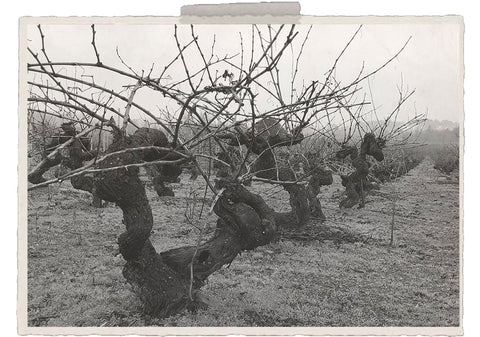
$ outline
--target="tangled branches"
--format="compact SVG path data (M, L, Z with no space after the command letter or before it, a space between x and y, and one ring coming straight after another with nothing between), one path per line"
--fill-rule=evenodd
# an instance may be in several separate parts
M57 146L29 175L32 189L68 179L89 184L89 190L103 200L114 202L122 211L126 231L117 238L121 253L126 262L122 273L143 302L147 311L164 317L201 303L198 290L208 276L235 258L241 251L249 250L272 241L282 229L303 227L312 216L325 219L319 200L320 186L332 184L332 173L327 167L329 156L335 155L333 146L318 160L307 160L300 171L281 161L280 149L291 155L310 139L320 137L336 145L346 145L357 132L363 135L360 150L345 147L336 155L340 158L351 157L355 172L345 177L347 191L352 194L349 203L358 201L358 183L363 206L363 187L368 169L367 154L381 161L384 143L371 132L364 132L361 121L365 114L362 110L369 102L356 99L362 83L388 65L406 47L407 41L393 57L369 73L363 74L363 67L353 81L343 84L335 78L337 63L361 28L356 31L323 79L304 80L300 86L296 80L301 57L310 34L311 26L298 44L300 32L296 26L251 26L250 48L244 46L244 37L240 33L240 53L217 57L215 51L216 41L214 37L209 53L192 26L173 26L173 36L176 52L160 71L155 71L153 63L149 71L133 69L116 51L121 66L108 65L97 42L99 32L91 25L92 62L52 61L44 48L45 36L40 26L41 55L29 47L30 59L28 66L30 91L28 110L31 117L50 115L58 120L73 122L82 130L60 137ZM150 241L153 218L152 210L139 174L140 167L147 167L157 176L154 181L158 194L172 194L163 183L177 179L184 164L194 168L205 182L204 202L209 188L213 195L212 209L218 217L214 236L194 246L181 247L158 253ZM245 186L253 180L280 186L289 193L291 210L287 212L275 212L262 197L249 191ZM96 128L113 139L104 152L87 146L80 139ZM297 52L292 58L291 95L282 92L282 62L288 49ZM71 171L56 179L45 181L41 178L47 169L68 158ZM379 134L384 140L399 135L411 126L393 126L391 133L382 128ZM158 103L158 111L152 111L140 100L142 96ZM224 172L212 178L212 163L223 166ZM94 80L103 74L115 79L112 85ZM263 99L274 103L274 107L260 108ZM337 129L344 129L343 142L337 141ZM183 43L181 32L189 28L188 41ZM335 126L332 117L340 115L342 122ZM142 117L140 122L132 118L136 114ZM400 99L399 107L410 95ZM68 155L59 155L67 147ZM305 159L308 153L299 153Z

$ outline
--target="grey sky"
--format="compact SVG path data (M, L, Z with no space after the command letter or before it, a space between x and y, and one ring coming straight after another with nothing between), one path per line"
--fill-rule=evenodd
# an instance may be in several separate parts
M461 74L460 25L452 23L432 24L365 24L342 58L337 68L336 78L344 83L355 78L365 61L365 72L369 72L382 64L396 53L411 35L411 40L400 56L370 80L374 100L379 116L383 116L394 108L398 99L397 87L403 78L404 86L417 91L403 108L400 119L404 120L414 115L415 109L419 114L428 111L428 118L459 122L462 111L461 99L463 94L461 87L462 81ZM143 69L148 72L154 61L156 74L178 53L173 34L173 25L119 25L96 25L97 44L103 63L123 68L114 50L117 46L123 59L135 70ZM351 24L318 24L313 26L309 39L305 46L295 86L299 89L302 81L323 80L326 72L332 65L335 59L358 27ZM46 37L47 52L52 61L74 61L95 62L95 57L91 44L91 29L89 25L43 25L42 29ZM249 61L251 25L194 25L202 49L209 54L214 33L216 37L215 53L220 56L240 53L240 31L242 35L245 52L245 62ZM291 51L287 49L280 64L282 75L282 90L285 89L285 96L289 96L292 60ZM154 110L164 104L161 97L138 94L139 103ZM37 28L33 25L28 28L29 45L35 50L40 51L40 40ZM85 70L90 74L95 74L97 82L113 87L118 84L114 77L106 76L91 70ZM192 47L186 55L188 64L194 69L203 63ZM179 26L180 42L186 43L191 39L190 26ZM294 50L298 51L309 25L297 26L301 34L293 45ZM260 104L260 108L274 107L274 102L264 99ZM168 73L174 78L184 72L179 66ZM365 81L363 88L368 95L369 90Z

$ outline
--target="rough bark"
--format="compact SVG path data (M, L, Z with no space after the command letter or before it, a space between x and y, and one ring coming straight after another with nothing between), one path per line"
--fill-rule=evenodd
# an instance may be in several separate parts
M123 270L123 274L145 306L146 311L163 316L176 312L185 306L187 302L187 284L177 273L167 266L156 252L149 239L150 234L153 224L152 212L142 183L138 175L139 171L138 167L131 167L96 173L94 177L94 181L96 192L101 199L113 202L122 209L123 219L126 229L118 238L119 249L126 262ZM157 130L140 130L131 137L117 137L107 151L112 152L128 148L151 145L166 146L166 137ZM154 160L156 156L152 151L137 151L119 154L110 157L98 164L98 168L107 168Z
M240 169L241 173L245 172L245 167L239 168L242 162L240 153L237 148L232 146L228 146L225 151L221 151L216 154L218 159L224 162L224 163L217 161L213 161L213 167L216 171L216 176L219 177L224 178L234 175L236 169Z
M254 132L261 135L250 140L245 134L240 138L250 149L254 153L258 155L253 165L253 171L257 177L272 180L290 182L297 180L295 173L291 168L279 166L275 158L274 151L275 147L293 145L301 142L304 138L300 128L293 130L292 135L287 134L283 128L278 128L276 124L269 128L267 127L274 122L270 122L259 125L262 127ZM289 200L291 208L290 212L276 214L276 221L279 227L284 228L299 228L303 226L307 223L311 216L317 217L323 220L325 219L318 196L321 185L330 185L333 181L331 173L319 167L309 167L310 178L306 187L300 184L295 184L287 183L283 184L284 189L289 193Z
M147 173L151 178L152 184L158 196L174 196L174 193L172 189L165 184L167 183L178 182L180 174L182 173L182 169L177 165L153 165L146 168Z
M67 168L73 170L81 167L84 162L93 159L95 155L95 152L86 150L85 145L85 141L80 139L75 139L72 143L65 148L60 152L56 153L53 158L46 157L38 169L28 175L29 182L36 184L46 181L43 175L45 173L50 169L61 164ZM73 188L89 192L94 194L94 190L93 177L86 175L72 177L70 180ZM69 135L68 140L66 136L62 138L62 144L73 137L75 135ZM99 203L95 203L95 194L93 205L97 204Z
M160 254L166 263L180 274L184 278L190 278L190 264L196 250L193 266L194 283L198 288L208 276L226 264L230 264L240 252L253 249L266 244L275 238L277 227L275 221L275 212L264 201L261 197L248 191L242 186L222 179L217 186L227 188L214 207L214 211L219 218L217 222L216 230L212 238L198 247L190 246L173 249Z
M324 214L322 210L321 203L318 197L320 190L321 186L327 186L332 184L333 180L332 173L320 167L316 167L311 169L311 176L308 182L307 189L308 200L310 208L310 212L311 216L319 219L323 221L326 220L326 216Z
M73 170L81 167L85 161L93 159L96 155L96 151L89 151L89 142L86 138L75 139L75 140L62 151L56 154L53 159L43 158L46 159L40 168L28 176L28 180L32 183L37 184L45 181L43 174L53 167L62 164L69 169ZM164 184L168 182L177 182L182 169L176 165L153 165L146 170L151 175L154 188L159 196L174 196L173 191ZM95 207L102 207L104 204L101 198L97 195L92 176L90 175L73 176L70 180L73 187L77 189L92 193L93 198L91 203ZM147 130L153 130L146 128L141 128L136 132L136 136L142 144L142 142L146 144L154 142L163 146L167 146L168 142L167 138L163 132L153 133ZM46 147L47 149L47 154L51 153L56 147L66 142L77 135L76 130L69 123L62 134L53 137ZM148 160L157 157L156 151L143 151L142 155ZM171 159L171 156L166 157Z
M123 271L123 275L144 304L146 312L164 317L199 303L198 289L209 275L234 259L241 251L251 249L269 242L274 238L277 228L275 224L276 214L259 196L248 191L243 187L227 180L219 180L217 187L226 189L215 205L214 211L219 217L215 234L212 238L198 247L190 246L177 248L158 254L149 239L153 223L152 212L142 184L138 176L139 168L120 168L116 170L96 173L94 179L96 191L102 199L113 202L122 209L126 231L118 237L119 250L126 261ZM142 153L126 152L110 157L98 164L98 168L105 168L136 163L146 160L162 159L162 154ZM143 138L135 134L129 137L117 139L107 151L112 152L126 148L151 145L165 146L155 135ZM190 293L191 269L193 267L193 291Z
M58 154L54 156L55 157L51 159L45 158L45 163L37 170L29 174L28 174L27 178L30 183L34 184L38 184L46 181L46 179L42 176L50 169L58 165L62 162L62 157L59 152Z
M230 264L239 253L267 244L276 238L281 229L302 226L310 216L307 189L300 184L285 184L284 188L289 192L292 210L287 213L276 213L260 196L250 192L244 187L231 179L218 179L215 187L224 191L212 208L218 217L215 233L211 238L197 246L185 246L157 253L149 238L153 225L153 217L144 186L139 177L139 168L126 165L157 160L175 160L180 159L169 151L143 150L141 151L124 151L112 155L97 163L96 169L119 167L114 170L97 171L91 180L86 177L75 179L73 183L91 191L101 199L115 203L122 211L125 230L118 238L119 250L126 262L122 272L125 278L144 305L145 312L162 317L177 313L187 308L195 308L203 301L198 291L208 276L226 264ZM142 128L131 136L116 135L112 144L106 152L111 153L130 148L153 146L165 147L169 145L164 134L158 130ZM272 168L273 153L271 147L262 140L254 148L260 159L256 165L266 168L260 175L269 178L280 177L284 180L291 180L293 173L287 169L281 169L278 175ZM82 161L82 153L74 146L68 159L68 165L73 167ZM179 171L171 167L168 175L172 180ZM321 182L320 175L315 182L318 186Z
M348 175L342 175L342 184L346 189L346 198L340 202L340 207L345 208L350 208L359 203L359 208L365 207L365 192L369 186L367 179L369 173L370 165L367 160L367 155L374 157L377 161L381 161L385 158L381 148L384 146L384 141L376 138L372 133L367 133L362 140L359 151L354 146L345 146L335 154L338 159L343 159L349 156L352 161L352 166L354 167L355 171Z
M82 153L84 149L88 149L90 144L89 140L84 137L81 137L83 133L88 133L92 129L82 131L79 135L71 123L63 123L61 127L63 131L61 133L51 137L48 143L44 145L45 147L44 154L41 162L35 167L31 173L29 173L27 178L30 183L37 184L46 181L42 174L46 173L51 168L60 164L65 161L66 158L70 158L72 155L81 158L87 155ZM63 149L57 147L61 146L66 146L67 142L71 141L74 136L73 142Z

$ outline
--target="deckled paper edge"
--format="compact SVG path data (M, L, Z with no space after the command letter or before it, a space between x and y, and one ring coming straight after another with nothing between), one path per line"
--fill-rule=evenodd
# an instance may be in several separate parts
M463 17L455 15L439 16L359 16L355 17L339 16L303 16L289 15L277 16L274 10L271 15L259 16L246 15L240 16L204 16L162 17L156 16L132 17L24 17L19 19L19 161L18 165L19 175L18 191L19 211L18 240L18 279L17 325L19 334L68 335L125 335L130 334L153 335L208 335L212 336L221 335L362 335L463 335L463 197L464 183L463 166L464 144L464 112L462 113L460 127L460 213L460 293L460 327L281 327L258 328L254 327L27 327L27 312L27 152L27 116L23 113L27 108L26 28L28 24L103 24L111 23L124 24L240 24L262 23L315 24L387 24L396 23L407 24L436 23L440 24L451 23L461 25L460 51L463 57L464 30ZM464 65L463 58L460 65L462 77L460 90L463 92ZM462 108L464 99L462 94Z

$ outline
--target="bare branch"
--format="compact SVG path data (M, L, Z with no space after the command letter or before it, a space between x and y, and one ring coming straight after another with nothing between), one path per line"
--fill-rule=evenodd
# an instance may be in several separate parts
M130 120L130 110L132 106L134 96L135 96L136 91L140 88L141 88L141 81L138 81L136 85L134 85L131 92L126 106L125 111L123 122L123 126L122 126L121 130L124 135L126 135L126 129Z
M100 65L102 64L100 60L100 56L97 49L95 39L96 33L95 29L95 25L93 24L91 25L92 33L92 39L91 43L93 47L95 55L97 60L97 64Z

